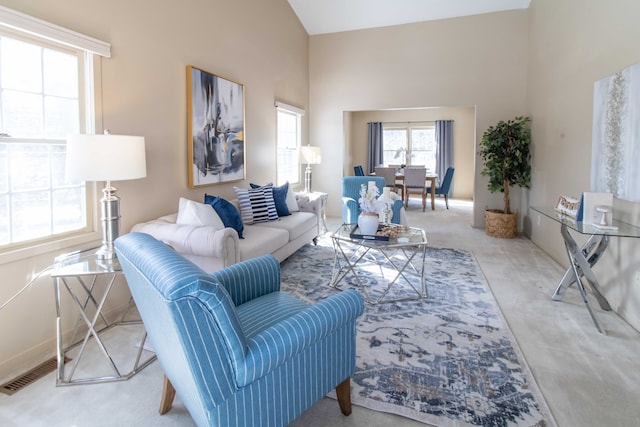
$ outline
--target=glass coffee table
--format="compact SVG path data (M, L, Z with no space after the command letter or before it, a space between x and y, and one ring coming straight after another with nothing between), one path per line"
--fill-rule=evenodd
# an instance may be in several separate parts
M391 224L387 227L398 227L388 240L378 236L359 236L353 225L341 225L331 236L335 254L332 275L329 286L338 289L342 282L350 282L360 289L368 303L376 304L427 298L428 293L424 275L424 270L427 239L424 229L398 226Z

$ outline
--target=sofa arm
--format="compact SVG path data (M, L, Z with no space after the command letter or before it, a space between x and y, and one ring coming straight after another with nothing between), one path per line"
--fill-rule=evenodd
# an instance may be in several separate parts
M239 305L263 295L280 290L281 275L280 274L280 265L276 258L271 255L264 255L258 257L237 263L211 274L212 278L222 285L226 289L235 305Z
M320 213L321 209L321 202L320 198L316 198L312 199L306 193L300 192L302 193L295 193L295 197L300 211L314 213L317 217Z
M363 313L364 307L363 297L356 290L345 290L326 299L264 330L248 340L248 349L243 367L237 370L238 376L238 386L243 387L266 375L288 360L294 355L317 343L340 328L347 326L352 327L353 335L355 340L355 320Z
M216 229L210 226L205 226L183 225L159 221L151 221L146 223L136 224L131 231L146 233L167 244L174 248L178 253L185 254L208 257L213 257L225 259L232 263L239 262L239 240L237 232L232 228Z

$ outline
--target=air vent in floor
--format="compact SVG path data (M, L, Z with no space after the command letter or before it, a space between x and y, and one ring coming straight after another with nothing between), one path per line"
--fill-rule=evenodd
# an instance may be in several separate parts
M8 395L12 395L32 383L57 369L57 361L56 357L54 357L33 368L19 376L0 386L0 392ZM71 359L65 358L65 363Z

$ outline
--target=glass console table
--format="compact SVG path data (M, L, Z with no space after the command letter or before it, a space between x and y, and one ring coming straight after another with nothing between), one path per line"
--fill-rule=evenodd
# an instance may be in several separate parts
M57 365L56 386L66 385L96 383L127 380L154 361L156 357L153 352L143 360L141 360L147 337L146 332L142 326L142 335L131 367L123 359L129 354L120 354L116 356L104 338L104 334L113 327L121 325L142 325L141 320L125 320L126 313L133 307L133 301L129 300L129 306L119 321L110 322L103 311L106 302L118 277L124 277L118 260L97 260L95 255L96 249L89 249L59 256L55 258L51 275L54 281L56 311L57 347ZM88 345L94 341L110 373L92 376L79 367ZM66 344L63 338L62 312L61 307L63 300L61 293L65 288L78 314L73 333ZM79 345L80 347L69 370L65 370L67 359L64 354L70 349ZM84 336L77 341L76 337L77 333ZM87 356L92 360L98 356Z
M611 310L609 303L601 293L598 281L592 269L607 249L611 237L623 237L640 238L640 227L613 219L613 224L618 230L602 228L592 225L579 222L551 208L545 208L531 207L531 209L561 224L560 230L570 263L569 267L558 284L552 297L553 301L560 301L569 287L574 283L576 283L585 304L598 331L606 334L587 298L586 290L581 278L584 278L600 306L605 311ZM570 230L585 235L589 235L587 240L580 248L571 234Z

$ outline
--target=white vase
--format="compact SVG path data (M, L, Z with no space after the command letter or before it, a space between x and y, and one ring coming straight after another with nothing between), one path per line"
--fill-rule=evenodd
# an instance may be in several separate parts
M392 207L395 202L390 198L390 194L388 191L378 198L378 202L381 207L379 217L379 222L388 224L392 222L393 215L393 211ZM385 190L388 190L388 187L385 187Z
M366 235L375 235L377 231L379 222L379 218L377 213L372 212L362 212L358 218L358 226L361 234Z

